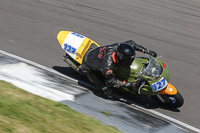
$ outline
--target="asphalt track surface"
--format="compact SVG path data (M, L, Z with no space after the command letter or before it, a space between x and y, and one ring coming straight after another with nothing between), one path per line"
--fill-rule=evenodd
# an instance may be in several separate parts
M152 101L143 98L133 97L133 100L146 107L157 111L200 129L200 103L200 88L200 73L199 69L200 59L200 36L200 0L100 0L80 0L82 1L74 0L0 0L0 49L46 66L56 70L74 78L82 80L81 77L66 67L66 65L61 58L64 52L60 47L56 39L57 33L61 30L70 30L84 35L94 40L102 46L108 44L125 41L131 39L135 40L137 43L157 52L158 54L163 56L163 60L167 62L171 73L171 82L179 91L183 95L185 102L184 106L177 110L171 110L161 107Z
M114 127L118 130L124 133L161 133L165 132L180 133L186 133L187 131L178 127L171 123L157 117L150 115L139 110L132 105L130 106L123 102L119 102L119 100L115 98L103 98L98 91L90 91L85 87L81 87L73 78L73 81L67 77L53 70L46 67L30 61L26 61L22 59L18 60L16 56L13 58L1 54L2 51L0 51L0 80L4 80L13 84L24 90L34 94L54 101L59 102L68 106L76 111L95 118L99 120L104 124ZM26 64L26 62L30 64Z

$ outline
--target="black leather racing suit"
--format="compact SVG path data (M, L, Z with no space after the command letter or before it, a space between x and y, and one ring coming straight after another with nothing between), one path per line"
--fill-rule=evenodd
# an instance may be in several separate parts
M140 84L137 81L130 84L132 85L130 87L128 83L130 82L122 81L121 81L115 78L113 71L115 66L118 62L118 60L116 56L116 50L119 43L115 43L110 45L100 47L90 50L85 54L81 67L83 71L96 86L100 89L106 86L113 88L111 87L119 88L125 86L131 90ZM140 51L145 53L149 53L149 50L135 43L134 41L130 40L125 42L128 43L132 45L135 49L136 51ZM98 72L104 76L101 78L95 74L99 73ZM105 79L105 81L101 80L104 79Z

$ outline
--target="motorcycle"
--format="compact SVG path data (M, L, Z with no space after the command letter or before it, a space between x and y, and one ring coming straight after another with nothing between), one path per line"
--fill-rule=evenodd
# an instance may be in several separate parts
M178 108L182 106L184 102L184 100L182 96L173 85L169 83L170 77L169 70L167 64L163 61L155 58L147 54L146 53L146 57L136 57L133 62L130 68L130 69L125 68L119 65L116 66L114 70L115 76L120 80L128 79L129 82L135 82L138 77L145 79L137 89L137 93L133 92L128 89L124 87L123 86L122 90L132 94L135 94L151 96L155 101L167 107L174 108ZM81 74L83 74L82 70L79 67L82 63L83 58L87 50L95 48L100 47L96 42L82 35L69 31L60 31L57 36L57 39L59 43L62 48L66 53L66 54L63 59L68 65L76 71Z

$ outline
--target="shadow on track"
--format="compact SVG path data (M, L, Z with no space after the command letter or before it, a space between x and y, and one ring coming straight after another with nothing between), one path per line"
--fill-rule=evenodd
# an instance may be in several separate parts
M161 105L156 102L149 96L133 95L129 93L121 91L118 90L120 89L113 90L112 94L113 94L111 99L111 97L107 97L103 95L96 89L95 90L93 85L86 76L83 76L76 72L71 68L69 67L53 66L52 68L58 72L67 76L74 79L78 80L78 84L87 88L91 90L96 96L101 97L105 99L115 100L116 101L120 101L130 105L133 104L140 106L146 109L153 109L160 108L171 111L176 112L180 112L180 110L178 109L174 109L165 107ZM82 83L85 82L89 84L89 86L86 86ZM124 99L125 100L120 100L120 99Z

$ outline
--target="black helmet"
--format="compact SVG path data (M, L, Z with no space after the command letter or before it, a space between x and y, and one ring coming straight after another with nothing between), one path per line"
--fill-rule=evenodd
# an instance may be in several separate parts
M117 50L117 56L119 60L119 61L122 65L126 67L130 67L135 57L135 50L133 46L127 43L120 43L119 45L118 43Z

